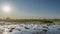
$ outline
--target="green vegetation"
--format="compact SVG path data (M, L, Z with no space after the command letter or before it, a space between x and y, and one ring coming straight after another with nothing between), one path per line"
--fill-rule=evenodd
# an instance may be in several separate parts
M25 23L29 22L27 23L35 23L33 24L38 23L36 24L43 23L53 23L53 21L45 19L39 20L41 19L7 19L2 21L9 22L16 22Z
M60 19L53 19L54 22L60 22Z
M60 19L14 19L6 18L5 20L3 19L4 20L0 19L0 21L8 22L12 22L23 23L31 23L35 24L35 23L39 24L44 23L51 23L56 22L60 22Z

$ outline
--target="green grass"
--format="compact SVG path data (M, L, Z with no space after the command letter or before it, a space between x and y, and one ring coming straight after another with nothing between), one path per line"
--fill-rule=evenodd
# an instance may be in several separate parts
M9 19L5 20L0 20L0 21L11 22L23 23L27 23L25 22L29 23L27 22L31 23L35 23L34 24L36 23L38 24L45 23L49 23L60 22L60 19Z
M53 23L53 21L44 19L43 20L37 19L10 19L6 20L2 20L6 22L11 22L22 23L31 23L36 24L47 23Z

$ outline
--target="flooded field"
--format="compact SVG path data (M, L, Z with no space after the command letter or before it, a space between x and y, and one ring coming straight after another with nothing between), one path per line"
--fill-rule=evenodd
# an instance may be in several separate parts
M59 34L60 33L60 25L57 25L57 24L56 25L48 25L48 24L13 24L8 22L0 22L0 23L3 23L4 25L0 24L0 34ZM5 23L5 24L4 23Z

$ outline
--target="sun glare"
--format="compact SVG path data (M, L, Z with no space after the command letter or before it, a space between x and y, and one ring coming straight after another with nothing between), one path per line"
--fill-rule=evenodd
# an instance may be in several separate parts
M9 13L11 10L9 6L3 6L2 9L2 11L6 12L4 13Z

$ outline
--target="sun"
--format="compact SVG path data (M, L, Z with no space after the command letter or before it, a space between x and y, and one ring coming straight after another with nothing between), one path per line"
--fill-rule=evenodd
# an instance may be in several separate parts
M3 6L2 9L2 11L6 12L4 13L9 13L11 10L12 9L8 6Z

